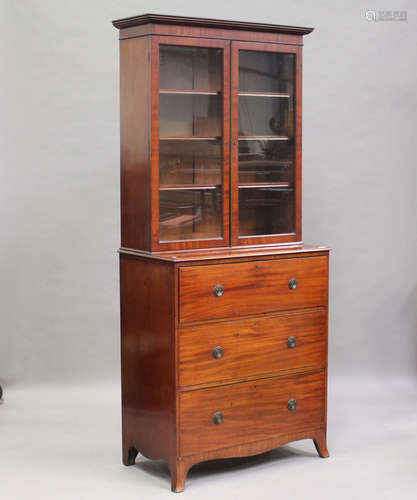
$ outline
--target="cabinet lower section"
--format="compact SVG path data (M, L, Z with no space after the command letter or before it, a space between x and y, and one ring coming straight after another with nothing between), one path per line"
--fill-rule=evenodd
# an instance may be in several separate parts
M123 462L127 465L133 464L138 452L151 459L167 460L171 473L173 491L183 491L188 469L196 463L207 460L258 454L299 439L313 439L320 456L328 456L326 441L327 313L328 252L315 249L300 254L285 251L257 258L257 253L232 258L232 263L214 253L203 261L191 260L178 254L172 260L140 255L121 255L120 266L121 290L122 394Z

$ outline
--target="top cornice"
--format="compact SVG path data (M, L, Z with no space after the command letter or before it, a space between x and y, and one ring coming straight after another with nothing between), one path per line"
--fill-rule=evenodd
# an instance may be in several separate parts
M112 24L118 29L122 29L151 23L156 24L165 24L202 27L209 28L227 29L251 31L300 35L305 35L311 33L314 28L293 26L278 25L262 23L212 19L189 17L154 14L144 14L142 15L125 18L112 21Z

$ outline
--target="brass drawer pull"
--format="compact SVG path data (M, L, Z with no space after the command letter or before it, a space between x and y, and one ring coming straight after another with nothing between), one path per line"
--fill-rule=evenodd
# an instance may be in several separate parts
M296 338L293 336L292 336L287 339L287 347L291 349L296 347Z
M216 297L220 297L224 294L224 290L223 286L219 284L214 287L214 294Z
M220 359L223 355L223 348L220 346L218 346L214 348L213 353L213 357L216 359Z
M287 406L288 410L293 411L296 409L296 405L297 403L295 399L290 399L287 404Z
M298 286L298 282L296 278L291 278L289 281L288 286L290 290L293 290L297 288Z
M214 424L219 425L223 423L223 416L221 412L216 412L213 416L213 420Z

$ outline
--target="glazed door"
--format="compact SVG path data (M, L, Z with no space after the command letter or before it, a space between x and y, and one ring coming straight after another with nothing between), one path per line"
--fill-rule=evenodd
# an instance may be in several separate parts
M152 183L153 250L171 250L229 245L229 209L230 82L230 57L229 43L221 40L199 39L161 36L152 38Z
M232 42L232 228L232 245L252 245L301 241L301 47L268 43Z

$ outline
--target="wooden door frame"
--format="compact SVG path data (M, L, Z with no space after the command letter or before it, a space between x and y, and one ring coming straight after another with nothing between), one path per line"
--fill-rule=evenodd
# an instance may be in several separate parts
M302 47L293 45L237 41L232 41L231 52L231 169L231 219L230 223L231 241L231 246L254 245L259 245L301 242L302 208L301 202L302 188L301 174L302 166L302 62ZM238 124L239 102L238 90L239 60L239 50L246 50L295 54L295 170L294 174L295 184L295 232L281 235L267 235L239 237L239 199L238 176Z
M151 61L151 142L151 205L152 209L151 224L151 237L152 251L175 250L221 247L228 246L230 239L229 217L230 211L230 123L230 42L226 40L175 36L152 36ZM159 49L159 45L188 46L215 48L221 48L223 52L223 87L222 91L223 101L222 132L223 161L222 184L222 210L223 236L218 238L201 240L195 239L167 242L160 242L159 219Z

